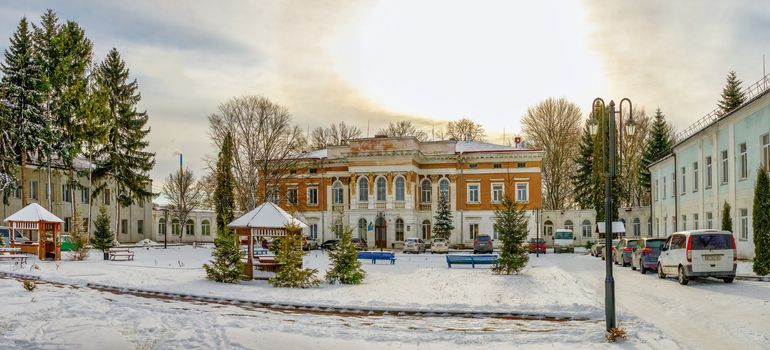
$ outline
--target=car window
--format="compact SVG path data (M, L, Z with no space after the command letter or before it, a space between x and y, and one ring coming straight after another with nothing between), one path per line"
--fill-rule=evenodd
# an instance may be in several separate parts
M663 240L659 240L655 239L657 240L647 240L645 243L645 247L650 248L661 248L663 245L665 241Z
M685 241L686 243L685 235L679 234L677 234L673 236L671 243L671 249L684 249L685 247Z
M487 235L479 235L477 239L479 240L477 241L486 241L490 240L490 237Z
M701 234L692 236L692 250L708 250L713 249L717 250L732 249L732 235L719 233L721 234Z
M627 241L627 246L632 248L636 248L638 244L638 241L634 240L632 241Z

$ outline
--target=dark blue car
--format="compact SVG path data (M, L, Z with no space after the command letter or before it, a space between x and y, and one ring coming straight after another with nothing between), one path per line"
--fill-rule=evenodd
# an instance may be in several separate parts
M658 258L661 253L661 248L667 239L663 238L643 238L638 240L638 244L633 253L631 263L633 271L638 269L643 275L649 270L657 270L657 262Z

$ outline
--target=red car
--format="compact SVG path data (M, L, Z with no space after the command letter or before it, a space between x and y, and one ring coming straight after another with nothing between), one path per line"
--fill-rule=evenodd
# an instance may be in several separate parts
M546 252L546 244L544 239L540 238L533 238L530 240L529 247L529 252L532 253L540 253L545 254Z

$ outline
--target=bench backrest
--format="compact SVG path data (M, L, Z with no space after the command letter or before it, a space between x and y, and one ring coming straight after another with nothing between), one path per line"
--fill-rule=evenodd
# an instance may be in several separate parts
M448 262L457 264L468 263L468 264L473 263L495 263L498 257L495 255L445 255Z
M358 252L358 254L357 258L360 259L391 259L395 258L395 254L391 252L377 252L366 251L362 252Z

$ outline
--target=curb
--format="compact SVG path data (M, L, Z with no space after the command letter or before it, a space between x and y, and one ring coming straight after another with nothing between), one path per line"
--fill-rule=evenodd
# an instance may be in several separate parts
M737 275L735 279L749 281L770 282L770 276L762 276L742 275Z

